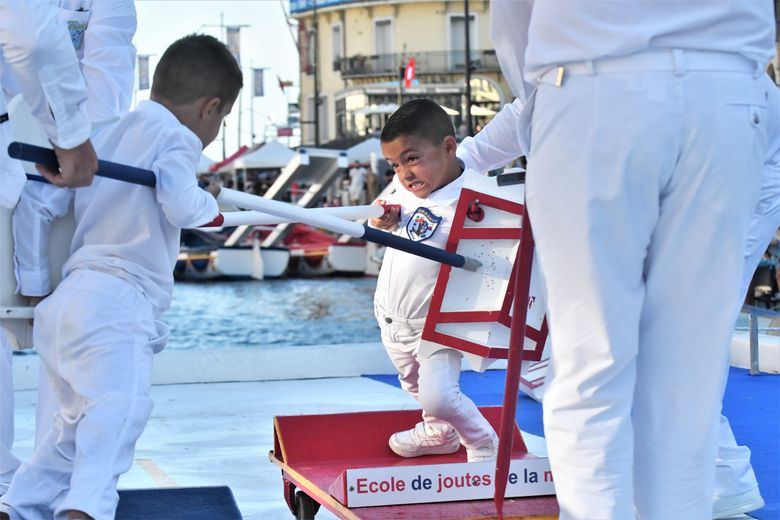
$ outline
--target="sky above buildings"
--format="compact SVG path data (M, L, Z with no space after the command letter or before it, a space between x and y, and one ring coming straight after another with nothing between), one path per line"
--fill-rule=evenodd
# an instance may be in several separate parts
M241 49L241 65L244 71L244 89L241 96L241 144L250 144L251 114L250 106L254 103L255 142L263 142L266 130L274 135L271 125L287 126L287 102L298 102L298 54L285 17L285 11L289 12L289 2L276 0L136 0L138 27L134 41L139 55L150 55L150 78L159 59L169 44L181 37L195 32L209 34L224 40L224 34L220 24L227 26L246 25L240 31ZM228 156L239 147L239 102L237 101L227 121L225 136L225 149ZM265 68L264 96L252 99L252 68ZM223 146L221 136L205 150L206 155L215 160L221 159ZM279 88L277 77L283 80L293 80L296 86L285 93ZM149 90L136 90L134 102L149 98ZM293 34L297 35L297 30L293 27Z

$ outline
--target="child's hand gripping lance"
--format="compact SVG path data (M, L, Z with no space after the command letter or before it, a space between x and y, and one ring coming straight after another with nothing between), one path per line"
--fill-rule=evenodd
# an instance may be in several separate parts
M478 261L453 253L407 239L335 216L260 197L234 190L222 188L218 198L219 202L250 210L254 210L280 218L311 225L397 249L451 266L474 271L481 265ZM107 161L99 160L96 175L150 187L156 187L156 177L151 171ZM57 167L57 159L52 149L14 142L8 146L8 153L10 157L26 161ZM225 218L218 217L210 225L221 225ZM43 179L27 175L33 180Z

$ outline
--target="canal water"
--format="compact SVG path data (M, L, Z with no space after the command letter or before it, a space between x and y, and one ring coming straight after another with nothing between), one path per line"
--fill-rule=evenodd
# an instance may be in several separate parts
M166 349L209 349L225 347L255 348L372 342L380 341L379 330L373 315L373 297L376 281L374 277L346 278L316 277L248 281L175 282L172 305L163 318L171 327L171 335Z

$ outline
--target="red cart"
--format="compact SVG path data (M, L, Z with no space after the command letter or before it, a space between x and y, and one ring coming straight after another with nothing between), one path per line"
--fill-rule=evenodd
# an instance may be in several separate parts
M387 440L392 433L409 427L420 420L420 410L380 411L321 415L281 416L274 418L274 449L269 454L269 459L281 468L285 500L296 519L313 519L321 506L343 519L479 519L494 518L496 514L495 504L490 499L361 507L350 507L345 472L354 468L404 469L398 467L426 465L441 467L466 462L465 448L449 455L404 459L394 454L388 447ZM522 498L507 498L504 504L504 518L525 519L556 519L559 511L555 496L534 496ZM528 453L519 430L515 424L512 454L512 460L534 457ZM497 430L501 419L501 407L482 407L481 411Z

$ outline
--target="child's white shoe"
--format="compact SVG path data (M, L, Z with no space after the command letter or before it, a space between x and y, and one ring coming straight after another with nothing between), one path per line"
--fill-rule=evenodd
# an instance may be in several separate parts
M498 438L495 432L491 432L491 437L490 442L483 445L471 448L466 445L467 458L468 462L482 462L495 461L497 457L498 447Z
M416 457L425 455L444 454L448 454L456 452L460 447L460 441L457 434L453 429L446 437L438 437L432 436L427 433L423 422L419 422L413 429L395 433L389 437L389 445L392 451L403 457Z

